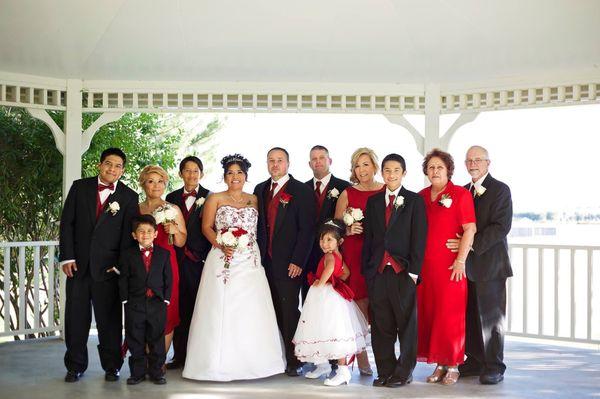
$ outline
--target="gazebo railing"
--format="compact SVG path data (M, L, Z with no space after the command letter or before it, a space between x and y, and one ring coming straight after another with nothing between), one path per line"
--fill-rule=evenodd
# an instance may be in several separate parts
M62 331L62 317L64 306L64 276L59 269L57 241L39 241L37 242L0 242L0 283L1 287L0 294L2 326L0 337L13 336L23 336L31 338L42 335Z
M510 253L515 277L508 279L506 332L510 335L595 344L600 344L600 246L548 245L510 243ZM59 267L57 241L0 243L0 289L1 305L0 316L3 320L0 337L18 336L35 337L38 333L62 332L63 320L65 278Z
M600 246L594 246L522 244L512 243L510 247L511 261L515 277L508 279L507 318L506 325L507 331L510 335L596 344L600 344L600 275L598 271L600 260Z

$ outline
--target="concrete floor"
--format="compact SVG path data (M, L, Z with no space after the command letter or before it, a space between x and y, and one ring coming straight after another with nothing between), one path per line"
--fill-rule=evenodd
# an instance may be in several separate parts
M497 386L481 386L475 377L463 378L454 387L445 387L438 384L428 384L423 381L431 373L433 366L419 363L414 373L415 381L409 386L395 389L371 387L372 377L360 377L355 368L351 385L333 388L323 386L322 381L308 380L302 377L292 378L281 375L261 380L221 383L197 382L182 379L179 371L169 371L167 375L168 385L158 386L148 382L132 387L126 385L125 380L129 375L128 368L124 367L121 380L115 383L105 383L95 349L96 337L91 337L89 345L91 365L79 383L69 384L62 382L65 372L62 360L64 352L64 342L57 339L0 343L0 398L27 399L47 398L56 399L102 398L106 399L129 398L159 398L180 399L197 398L214 399L237 398L315 398L319 397L340 398L397 398L401 397L420 398L559 398L600 398L600 351L522 342L508 339L506 353L508 368L505 381Z

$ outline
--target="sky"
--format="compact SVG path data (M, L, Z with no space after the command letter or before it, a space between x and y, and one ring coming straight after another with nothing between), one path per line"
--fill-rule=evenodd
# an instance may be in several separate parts
M600 212L600 178L596 164L600 156L600 105L589 105L486 112L480 114L474 121L460 128L450 143L449 151L455 159L456 169L453 182L464 185L469 179L464 166L465 153L468 147L475 144L482 145L489 150L491 159L490 172L511 187L515 212L536 211L571 212L575 211ZM266 163L266 151L273 146L282 146L290 152L290 173L302 182L312 177L308 164L310 148L317 143L328 147L333 161L331 172L341 178L348 179L350 174L350 156L357 147L366 146L372 148L381 159L392 151L404 156L407 162L407 174L403 182L406 188L417 192L427 185L421 167L423 157L417 150L412 136L402 127L391 123L381 115L249 113L229 113L224 114L198 114L197 118L205 124L217 116L224 124L217 137L216 160L230 153L241 153L252 162L246 190L251 192L256 184L268 178ZM214 191L224 190L220 164L207 165L203 185ZM440 122L440 130L445 132L458 115L444 115ZM419 131L423 132L424 116L406 116Z

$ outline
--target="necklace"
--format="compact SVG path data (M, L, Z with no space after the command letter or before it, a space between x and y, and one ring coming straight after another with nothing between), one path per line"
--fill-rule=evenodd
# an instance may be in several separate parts
M244 198L243 199L243 194L239 200L234 198L231 194L228 194L228 195L233 201L237 203L241 203L242 202Z

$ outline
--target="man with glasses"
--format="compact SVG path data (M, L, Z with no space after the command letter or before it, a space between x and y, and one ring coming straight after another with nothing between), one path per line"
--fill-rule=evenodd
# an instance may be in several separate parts
M504 332L504 321L506 313L506 278L513 276L508 253L507 236L511 228L512 216L512 201L509 187L504 183L497 180L490 175L488 169L491 162L487 150L480 146L472 146L467 152L465 164L472 181L463 187L471 191L474 198L477 230L471 250L466 260L466 269L468 280L468 297L466 321L466 352L467 358L464 364L459 367L461 377L478 375L481 383L489 385L501 382L506 368L503 362ZM458 250L459 239L449 239L446 246L454 252Z

